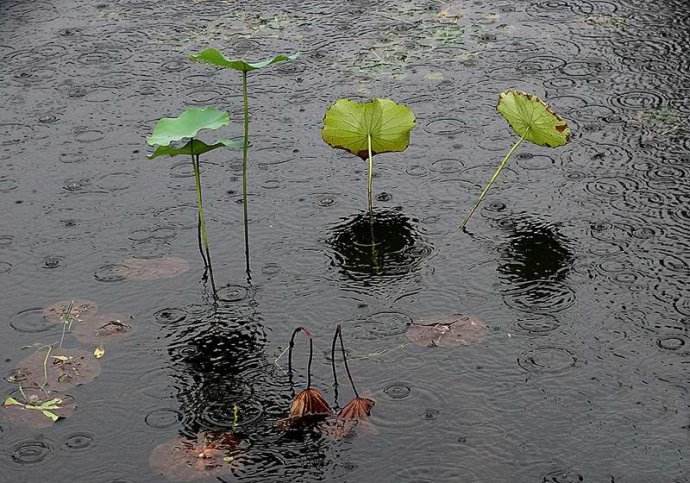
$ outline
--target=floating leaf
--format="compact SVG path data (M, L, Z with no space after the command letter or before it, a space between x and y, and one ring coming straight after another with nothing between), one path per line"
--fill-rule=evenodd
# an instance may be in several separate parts
M92 353L78 349L53 349L50 354L45 350L39 351L20 361L16 368L11 374L10 378L13 383L20 384L24 387L35 388L44 388L55 391L63 391L75 386L91 382L100 374L101 366Z
M76 299L57 302L43 309L43 315L48 321L56 323L63 323L75 320L80 320L86 317L92 316L97 312L98 308L97 303L87 300Z
M100 344L107 340L119 339L129 334L132 328L131 324L132 320L131 316L123 314L110 313L96 315L86 319L73 326L72 333L79 341L85 344Z
M154 471L170 480L186 482L201 479L216 478L225 475L230 475L235 467L234 461L240 450L241 438L233 433L201 433L194 439L177 437L154 448L149 458L150 465Z
M366 160L368 156L369 136L371 139L371 145L372 155L390 152L400 152L405 150L409 144L411 131L414 127L416 121L413 112L407 107L396 103L389 99L376 99L365 103L361 103L345 99L340 99L330 106L325 115L321 132L322 138L325 142L335 148L346 150Z
M212 107L200 108L192 107L185 110L180 116L173 118L163 118L159 120L154 128L152 135L148 137L147 143L152 146L168 146L172 143L181 140L195 137L202 129L216 129L229 124L229 115L225 112L216 109Z
M105 350L103 346L101 345L100 344L94 351L94 357L97 359L101 359L105 354Z
M248 72L266 67L270 65L282 62L294 60L299 57L299 53L290 55L280 54L270 58L254 62L249 62L242 59L228 59L218 50L214 48L208 48L200 52L190 56L190 58L195 61L223 68L228 68L243 72Z
M187 271L191 268L186 260L178 257L162 257L160 258L128 258L115 268L116 273L126 279L132 280L143 281L171 278Z
M476 317L461 315L455 315L448 318L437 321L431 321L421 320L410 325L407 330L406 335L411 342L417 345L425 347L454 347L474 344L483 340L488 332L487 324Z
M12 396L8 397L0 411L0 417L9 423L41 429L50 427L61 418L66 418L72 415L75 409L75 399L68 395L54 392L47 393L40 389L24 387L22 392L18 390L14 392Z
M168 156L173 157L179 155L201 155L219 148L226 147L233 149L238 149L242 147L242 143L237 141L226 139L219 140L214 144L207 144L197 139L193 139L180 147L176 147L171 145L163 146L157 146L152 154L147 156L150 160L162 156Z
M571 133L566 121L552 111L550 107L542 100L534 95L515 90L508 90L500 93L497 109L510 125L517 135L534 144L553 148L565 145L569 140Z

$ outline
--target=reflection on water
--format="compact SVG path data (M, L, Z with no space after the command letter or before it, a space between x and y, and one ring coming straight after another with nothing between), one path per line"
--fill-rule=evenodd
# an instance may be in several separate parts
M574 256L567 244L567 240L559 233L556 227L535 220L523 219L508 226L510 232L510 239L503 252L502 257L504 261L498 268L499 272L514 281L521 281L525 282L548 279L554 281L563 281L573 264Z
M290 481L293 476L309 474L316 479L323 479L323 473L333 463L328 442L314 434L296 432L288 435L276 428L275 421L287 413L291 395L287 377L275 371L266 361L264 349L267 342L262 319L253 301L247 301L216 307L209 307L187 319L183 325L170 326L168 353L176 368L174 384L178 401L181 424L179 431L181 436L194 439L200 433L232 433L240 441L232 476L228 476L228 482L238 477L245 481Z
M431 252L431 248L422 238L416 227L417 220L409 218L397 210L375 210L371 216L368 212L356 215L344 223L335 227L327 241L333 250L333 264L341 268L343 273L355 279L365 275L369 281L376 281L367 277L371 275L386 276L401 276L416 270L424 258Z

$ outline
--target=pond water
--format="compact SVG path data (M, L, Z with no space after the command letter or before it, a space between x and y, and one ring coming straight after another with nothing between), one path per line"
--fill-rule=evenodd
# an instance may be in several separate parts
M690 482L690 173L689 84L690 8L685 0L613 0L457 2L445 6L432 0L250 2L223 0L5 1L0 2L0 67L2 87L0 196L3 208L0 236L0 364L2 399L16 390L16 367L39 346L59 341L62 327L44 317L41 309L62 300L90 300L132 330L106 342L98 378L68 391L76 407L72 415L49 428L31 428L0 417L0 482L166 482L148 462L153 449L175 437L234 429L242 438L230 473L207 481L556 482ZM241 76L188 62L185 56L210 44L229 54L257 59L276 52L302 52L301 59L250 75L252 149L250 156L250 282L245 272L241 195L241 153L216 151L201 159L209 232L221 301L214 305L197 250L193 177L186 158L146 160L145 139L160 116L175 116L186 106L214 105L231 112L230 138L241 135ZM275 423L287 415L292 394L284 351L293 328L301 324L314 335L313 383L334 404L329 345L337 323L341 323L358 391L376 401L368 427L338 441L309 430L285 434ZM408 151L376 157L375 252L369 243L365 162L321 142L319 131L326 107L338 98L390 97L411 107L418 118ZM494 109L499 91L514 87L546 98L574 129L571 144L557 150L523 145L463 234L455 229L515 137ZM467 314L487 323L486 336L461 347L421 347L410 344L404 333L413 320L447 320L455 314ZM307 351L299 338L295 361L295 390L305 388ZM64 347L92 351L94 342L75 333L65 336ZM146 277L132 259L169 257ZM352 394L342 375L338 402L343 406Z

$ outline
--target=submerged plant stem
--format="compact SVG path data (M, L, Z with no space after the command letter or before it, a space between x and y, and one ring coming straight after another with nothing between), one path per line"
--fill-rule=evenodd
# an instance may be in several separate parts
M246 269L247 276L249 281L251 280L249 247L248 218L248 160L249 138L249 117L248 94L248 88L247 71L243 71L243 102L244 128L243 151L243 211L244 225L245 247Z
M506 166L513 154L520 145L524 141L525 137L523 136L513 145L500 164L488 182L483 189L478 200L472 208L467 216L459 228L463 230L470 219L485 197L491 187L501 172Z

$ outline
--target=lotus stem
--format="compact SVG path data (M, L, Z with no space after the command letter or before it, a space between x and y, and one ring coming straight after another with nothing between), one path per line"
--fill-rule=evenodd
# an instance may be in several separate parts
M341 326L339 323L336 328L332 343L332 353L331 351L333 373L335 384L335 394L337 400L337 388L338 384L337 379L335 364L335 350L336 342L339 338L340 342L341 351L346 372L350 382L354 394L356 398L359 398L359 395L350 372L346 353L342 336L342 331Z
M309 340L309 349L308 370L307 389L311 388L311 367L313 356L313 343L311 335L304 327L297 327L293 332L291 336L289 344L288 359L288 370L291 383L292 381L292 354L295 343L294 341L296 336L299 332L303 332Z
M248 209L248 161L249 139L249 116L248 93L248 85L247 72L243 70L243 102L244 128L243 151L243 207L244 227L245 247L246 271L249 282L251 280L249 249Z
M212 288L214 295L214 299L217 295L217 291L215 283L212 265L207 232L205 220L205 216L200 175L200 159L199 155L195 155L193 147L194 139L191 139L191 152L197 197L198 217L198 229L201 241L205 250L205 258L202 250L202 257L207 266L210 278Z
M369 133L367 137L368 143L368 205L370 213L372 212L373 208L373 169L374 169L372 152L371 141L371 134Z
M503 169L507 166L508 162L517 148L521 145L525 138L523 135L511 148L495 171L490 179L483 189L478 200L472 208L467 216L459 228L464 230L466 225L478 207L482 202L491 187Z

